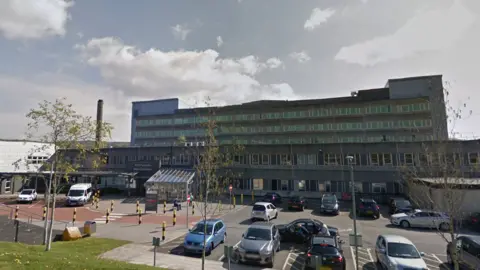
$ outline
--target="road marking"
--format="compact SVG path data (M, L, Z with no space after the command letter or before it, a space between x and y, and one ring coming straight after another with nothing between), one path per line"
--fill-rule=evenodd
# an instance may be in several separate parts
M356 260L355 259L355 255L353 247L350 247L352 258L353 263L354 267L354 270L357 270Z
M240 240L239 242L234 245L233 247L234 249L238 247L241 242ZM218 261L222 261L225 257L225 255L221 255L221 256L218 260Z
M443 263L443 261L438 258L435 254L431 254L433 258L434 257L439 263Z
M289 258L291 253L292 253L293 248L294 247L290 248L290 250L286 260L282 268L282 270L285 270L287 266L289 263Z
M370 249L367 249L367 252L370 258L371 262L375 263L373 265L375 270L377 269L377 266L374 260L372 255L371 254Z
M29 209L39 204L41 202L37 200L36 202L28 207Z

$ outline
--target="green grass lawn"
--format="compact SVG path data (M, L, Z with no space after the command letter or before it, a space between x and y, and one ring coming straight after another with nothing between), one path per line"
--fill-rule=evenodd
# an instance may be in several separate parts
M128 242L119 240L96 238L85 238L80 240L69 242L58 242L52 243L52 249L48 252L44 251L45 246L33 246L16 243L0 242L0 270L13 269L62 269L60 270L71 269L80 270L84 269L88 270L93 269L137 269L141 270L154 269L161 269L149 266L132 264L109 260L100 259L96 257L103 253L128 243Z

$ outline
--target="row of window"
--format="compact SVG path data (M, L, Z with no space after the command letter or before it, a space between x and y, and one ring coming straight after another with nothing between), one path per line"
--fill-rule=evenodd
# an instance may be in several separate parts
M430 111L430 105L428 102L400 105L371 105L354 107L328 108L312 109L299 111L283 112L275 112L256 114L224 115L212 116L211 119L220 122L243 121L252 121L266 119L288 119L307 118L339 116L371 114L398 113L405 113L426 111ZM137 120L137 126L152 126L175 125L179 125L201 123L207 121L207 117L198 116L190 117L171 119L161 119Z
M428 119L419 119L417 120L384 121L374 121L362 123L331 123L317 124L295 125L256 126L246 127L239 126L231 127L220 127L215 130L215 135L224 134L261 133L274 133L297 132L324 131L342 131L365 130L391 129L398 128L424 128L432 126L432 121ZM161 138L185 136L186 137L205 136L205 129L202 128L198 129L176 130L146 131L136 131L136 137L141 138Z
M230 145L234 144L243 145L260 145L283 144L320 144L343 143L372 143L386 141L408 142L417 141L429 141L433 139L433 135L415 135L413 136L352 136L306 137L299 136L291 137L279 137L273 138L269 137L263 138L262 137L248 138L222 139L218 139L218 144L223 145ZM147 140L137 145L150 146L160 146L171 145L173 142L159 141L154 140L150 141Z
M349 156L353 157L351 164L357 166L422 166L434 164L439 164L440 161L447 162L458 165L476 165L480 164L480 156L477 152L464 154L453 153L442 156L438 154L398 153L371 153L367 154L351 153L344 154L334 153L290 154L286 153L282 154L262 154L258 153L239 155L234 155L231 160L234 165L251 165L255 166L262 165L283 165L287 166L306 165L336 166L343 165L349 165L347 158ZM193 163L194 158L186 154L182 154L171 157L167 154L162 156L118 156L114 155L108 159L108 164L125 164L132 161L144 161L161 160L162 164L181 165L188 165Z

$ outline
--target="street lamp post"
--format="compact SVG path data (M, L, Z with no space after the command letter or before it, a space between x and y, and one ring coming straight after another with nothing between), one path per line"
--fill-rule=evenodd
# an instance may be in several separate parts
M352 193L352 205L353 225L354 235L355 255L355 265L357 269L358 267L358 243L357 228L357 224L356 203L355 194L354 173L354 166L353 168L354 157L352 156L348 156L345 158L347 158L350 170L350 182Z

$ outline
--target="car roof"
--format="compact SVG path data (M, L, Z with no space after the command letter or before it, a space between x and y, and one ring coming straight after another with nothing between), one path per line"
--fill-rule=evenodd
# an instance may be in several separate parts
M460 235L456 238L463 237L467 238L480 245L480 236L478 235Z
M272 204L269 202L257 202L253 205L256 206L254 205L259 205L266 206Z
M380 235L389 243L400 243L409 244L413 245L413 244L410 240L403 236L395 235Z
M206 220L202 220L198 222L199 224L203 223L210 224L214 224L220 221L224 222L220 219L208 219Z
M91 187L91 184L87 183L81 183L79 184L75 184L70 187L70 189L83 188L87 188Z
M254 222L253 224L249 225L248 229L249 228L266 228L270 229L274 224L269 222L261 221L259 222Z
M377 202L373 199L369 198L361 198L360 201L365 202L372 202L376 203Z
M24 189L21 191L35 191L35 189Z

